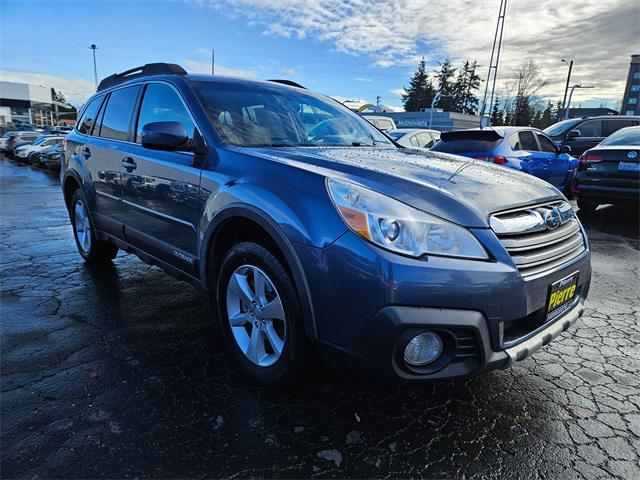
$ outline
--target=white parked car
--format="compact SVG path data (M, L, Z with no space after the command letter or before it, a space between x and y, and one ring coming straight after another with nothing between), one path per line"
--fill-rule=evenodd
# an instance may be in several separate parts
M39 136L33 143L20 146L15 148L14 154L17 159L21 159L26 160L31 153L43 150L53 145L58 144L63 142L64 136Z
M435 130L421 129L415 129L401 128L386 132L391 138L401 145L410 148L421 148L430 149L440 138L440 132Z

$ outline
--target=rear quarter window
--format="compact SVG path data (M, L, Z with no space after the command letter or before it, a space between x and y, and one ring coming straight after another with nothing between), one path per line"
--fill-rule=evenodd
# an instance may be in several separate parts
M77 129L80 133L87 134L91 134L94 125L101 105L104 98L105 97L101 96L95 98L88 104L83 113L77 124Z

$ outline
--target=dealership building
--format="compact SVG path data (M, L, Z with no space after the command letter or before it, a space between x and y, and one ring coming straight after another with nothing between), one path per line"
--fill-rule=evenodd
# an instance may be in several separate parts
M24 83L0 81L0 127L12 123L28 123L36 125L62 125L75 123L77 116L77 109L69 104L62 102L53 99L52 88Z
M623 99L621 113L627 115L640 115L640 54L631 55L631 59L627 81Z

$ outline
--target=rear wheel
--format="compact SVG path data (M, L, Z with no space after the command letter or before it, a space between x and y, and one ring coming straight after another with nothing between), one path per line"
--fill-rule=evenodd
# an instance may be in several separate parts
M117 255L118 249L115 245L98 240L95 234L95 230L91 221L90 214L87 201L83 191L79 187L74 193L70 205L70 217L74 232L74 236L78 250L81 255L87 263L96 264L105 263L110 261Z
M593 214L599 205L600 204L584 199L578 199L577 201L577 205L579 209L579 213L581 213L585 215L589 215Z
M254 242L243 242L231 248L223 260L217 287L217 298L220 326L228 348L237 363L255 380L264 384L284 383L294 378L305 366L308 351L302 319L300 303L291 278L281 263L269 250Z

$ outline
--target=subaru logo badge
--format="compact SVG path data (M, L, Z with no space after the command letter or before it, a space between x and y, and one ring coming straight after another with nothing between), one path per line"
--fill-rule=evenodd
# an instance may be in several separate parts
M632 151L628 152L627 156L629 159L633 159L637 158L638 154L636 151Z
M560 210L556 207L553 207L545 213L543 217L544 222L546 226L549 230L553 230L559 227L562 222L562 218Z

